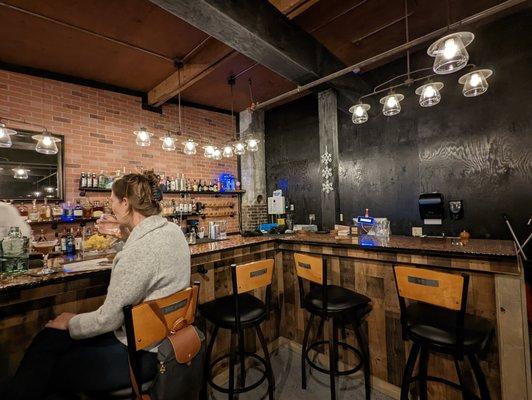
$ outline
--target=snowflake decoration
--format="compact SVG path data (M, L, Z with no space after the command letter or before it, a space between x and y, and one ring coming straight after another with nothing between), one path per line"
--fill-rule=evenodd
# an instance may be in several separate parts
M326 150L324 151L326 152L321 155L321 159L322 163L326 165L332 162L332 155Z
M332 177L332 169L330 167L326 166L324 166L322 170L322 177L327 180L331 177Z
M322 192L324 192L327 194L334 190L332 182L328 180L325 180L322 184Z

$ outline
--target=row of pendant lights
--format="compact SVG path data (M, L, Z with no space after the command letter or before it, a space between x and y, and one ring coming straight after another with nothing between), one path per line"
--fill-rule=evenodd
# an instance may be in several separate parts
M58 148L57 144L62 140L53 136L45 129L42 134L32 136L32 139L36 140L37 142L35 149L38 153L45 154L49 155L58 153ZM12 143L11 136L18 134L15 130L7 128L4 123L0 123L0 147L4 148L8 148L12 147Z
M474 39L474 35L469 32L457 32L441 38L428 47L427 54L435 58L432 70L438 75L450 74L462 69L468 65L469 55L466 48ZM461 76L457 82L463 86L462 92L465 97L473 97L478 96L486 92L489 86L487 80L494 72L488 69L477 69ZM441 82L429 82L415 89L415 94L419 96L419 104L423 107L430 107L439 103L441 99L440 91L445 85ZM383 115L390 116L399 114L401 110L401 102L404 98L403 94L391 92L378 101L383 105L382 110ZM368 121L368 110L372 107L368 104L360 102L349 109L352 114L352 121L356 124L361 124ZM373 93L362 97L370 96L377 93Z
M236 140L235 142L227 144L220 148L210 144L203 146L204 153L204 157L216 160L220 160L225 157L226 158L245 154L246 150L252 152L258 151L258 145L260 141L250 134L245 140ZM138 131L134 131L136 138L136 144L141 147L147 147L151 145L151 138L155 135L143 127ZM175 151L177 147L176 144L176 138L170 133L169 133L159 139L162 141L162 149L165 151ZM193 155L197 153L197 148L198 144L192 139L188 139L181 143L183 147L183 153L187 155Z

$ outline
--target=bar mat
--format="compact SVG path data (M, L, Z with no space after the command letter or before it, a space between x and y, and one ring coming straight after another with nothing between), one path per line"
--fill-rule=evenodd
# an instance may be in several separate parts
M106 258L99 258L95 259L65 264L63 266L63 271L67 273L87 271L101 269L110 268L113 263Z

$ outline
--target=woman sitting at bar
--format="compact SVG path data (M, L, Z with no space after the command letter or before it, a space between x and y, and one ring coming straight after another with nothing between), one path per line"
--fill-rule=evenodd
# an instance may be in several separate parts
M187 242L180 228L159 215L162 196L156 176L151 171L143 174L129 174L115 181L112 188L111 205L114 216L103 220L99 229L105 233L113 231L124 239L128 236L123 248L114 259L107 295L103 305L95 311L79 314L63 313L47 323L45 327L34 339L27 351L8 390L7 399L22 399L59 398L63 395L84 392L105 392L130 387L126 338L123 326L123 306L168 296L190 285L190 254ZM156 348L144 353L141 371L145 382L155 376L157 367Z

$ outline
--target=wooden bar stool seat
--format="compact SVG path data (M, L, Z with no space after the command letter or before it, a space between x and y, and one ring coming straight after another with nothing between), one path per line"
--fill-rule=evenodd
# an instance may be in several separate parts
M295 253L294 256L298 278L300 297L300 305L310 313L310 318L306 326L303 340L301 360L302 384L303 390L307 387L306 365L320 372L329 375L331 400L336 400L336 377L350 375L362 369L364 373L366 399L369 400L371 396L370 375L370 363L369 348L361 330L361 326L364 319L371 311L371 301L369 297L337 285L329 285L327 279L327 260L319 256ZM332 321L332 337L328 340L318 340L309 344L310 331L315 317L320 318L320 332L326 319ZM338 365L339 361L339 347L354 354L360 362L353 367L341 370ZM329 354L329 364L327 368L314 362L309 355L311 351L319 352L324 346L328 346ZM340 327L345 341L345 328L348 324L353 327L360 348L355 347L343 341L337 340ZM305 293L303 280L310 281L311 288Z
M461 391L463 399L473 399L490 400L490 395L486 380L479 363L477 356L487 345L493 331L491 324L484 318L466 313L469 278L468 274L453 274L401 265L394 265L394 272L397 288L401 313L401 322L404 340L411 340L412 346L405 368L401 386L401 400L408 400L410 384L418 382L420 400L428 400L427 382L438 382ZM459 383L437 376L428 375L428 364L430 352L442 353L452 356ZM465 386L461 367L458 361L463 361L466 356L469 361L481 396L478 396ZM419 355L418 374L414 376L414 368Z
M231 273L233 294L211 301L200 306L200 310L203 317L215 326L209 342L206 353L205 372L205 383L220 392L227 394L229 399L233 399L235 395L251 391L259 386L267 379L269 400L273 400L275 384L266 341L260 327L260 323L268 319L271 299L271 286L274 264L273 258L240 265L231 265ZM212 352L219 328L231 330L231 337L229 353L223 354L211 362ZM245 350L244 335L244 329L254 329L258 338L265 357ZM263 366L263 373L255 382L246 384L246 358L252 358ZM213 373L218 365L229 359L229 380L226 388L213 382ZM265 301L253 296L250 292L266 286L266 296ZM238 380L235 384L235 367L236 363L240 363L240 372ZM205 387L204 398L208 395Z

